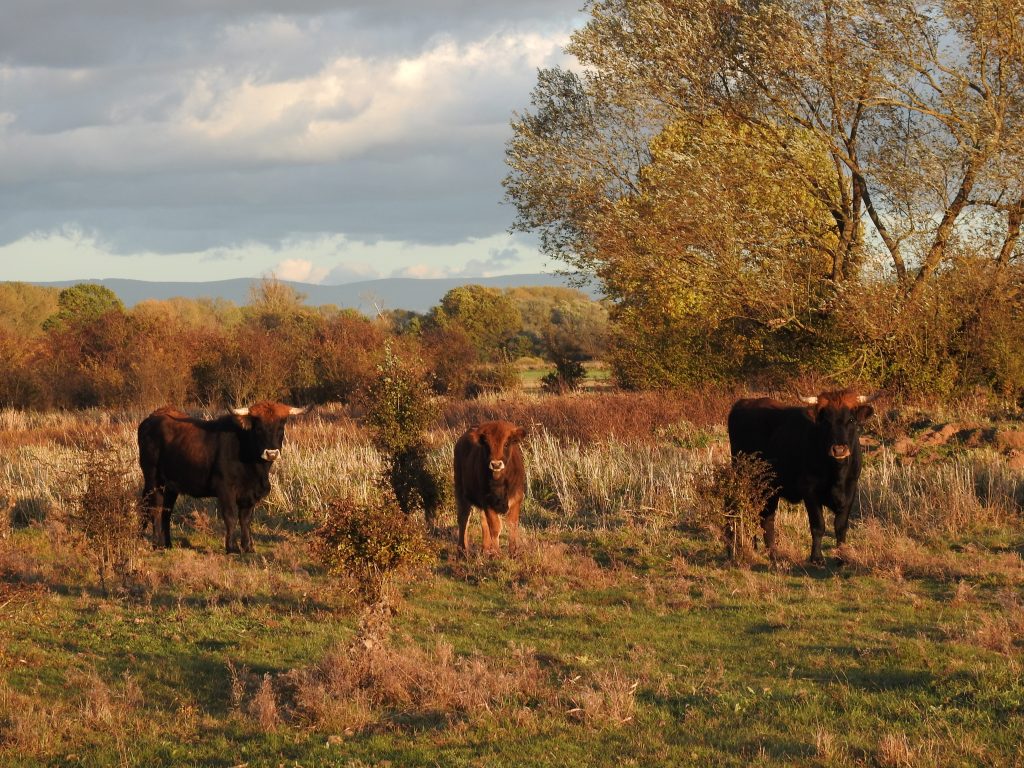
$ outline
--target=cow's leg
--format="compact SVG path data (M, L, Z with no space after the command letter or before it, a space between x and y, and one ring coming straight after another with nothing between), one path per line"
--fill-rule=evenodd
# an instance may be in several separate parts
M824 533L824 520L821 503L816 499L809 498L805 499L812 539L812 545L810 557L810 562L817 564L823 564L824 560L822 552L822 541Z
M254 505L248 506L239 506L239 524L241 540L241 551L247 553L252 553L254 550L251 533L251 522L254 510Z
M240 551L238 547L234 542L234 529L238 519L238 511L236 501L233 495L225 495L218 498L218 504L225 527L225 548L227 554L236 553Z
M836 513L834 522L836 541L837 545L841 545L845 543L849 526L850 506L848 505Z
M765 507L760 516L760 522L764 538L765 548L769 557L774 562L777 558L777 553L775 539L775 524L776 514L780 498L776 496L769 499Z
M468 522L471 514L472 508L468 501L460 496L457 496L456 502L457 506L457 515L459 530L459 545L464 555L468 555L468 537L467 532Z
M175 491L169 490L165 492L161 512L161 523L163 542L164 546L168 548L172 547L170 531L170 526L173 509L179 494Z
M151 539L153 548L158 549L164 547L164 541L162 533L162 514L164 503L164 493L162 487L154 487L145 491L143 496L146 512L149 519L152 524Z
M849 518L852 505L845 505L836 513L834 522L836 542L837 548L845 543L849 525ZM843 558L839 558L841 564Z
M485 549L490 549L492 554L497 555L499 550L500 542L500 535L502 527L502 521L500 516L494 509L487 509L482 517L483 521L485 541Z

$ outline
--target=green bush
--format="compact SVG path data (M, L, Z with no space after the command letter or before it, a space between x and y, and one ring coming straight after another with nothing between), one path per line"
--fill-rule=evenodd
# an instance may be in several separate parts
M396 455L422 443L427 429L437 418L438 412L432 397L430 385L420 367L404 360L395 354L390 343L385 343L383 359L377 370L377 374L364 389L360 399L365 411L365 422L370 429L374 444L383 454Z
M358 503L348 499L337 499L328 504L325 523L314 533L313 554L334 574L352 579L355 590L364 601L372 603L387 599L396 578L414 571L432 561L434 552L422 526L391 503L387 494L375 494L368 502Z

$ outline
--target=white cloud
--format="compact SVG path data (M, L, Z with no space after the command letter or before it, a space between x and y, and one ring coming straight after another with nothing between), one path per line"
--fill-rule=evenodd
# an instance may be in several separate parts
M441 278L449 276L449 272L444 268L433 265L420 263L406 266L392 272L391 277L424 278Z
M283 280L310 283L320 283L327 276L329 269L318 267L308 260L299 258L291 258L279 262L269 271L277 278Z

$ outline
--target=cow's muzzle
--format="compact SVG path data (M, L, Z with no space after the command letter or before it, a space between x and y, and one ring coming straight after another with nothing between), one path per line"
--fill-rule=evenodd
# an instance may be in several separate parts
M262 452L261 456L264 461L272 462L277 459L280 455L280 450L276 449L266 449Z
M844 460L850 456L851 452L849 446L847 445L836 444L831 447L830 452L832 458L839 460Z
M501 472L505 467L504 461L498 460L493 460L489 462L489 468L496 474Z

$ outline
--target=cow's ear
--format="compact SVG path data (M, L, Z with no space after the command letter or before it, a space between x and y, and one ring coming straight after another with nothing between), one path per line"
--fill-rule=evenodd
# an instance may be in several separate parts
M854 414L857 420L862 423L874 415L874 408L870 405L860 405L854 409Z
M524 439L528 436L528 430L525 428L517 428L511 435L511 440L515 443L519 442Z

